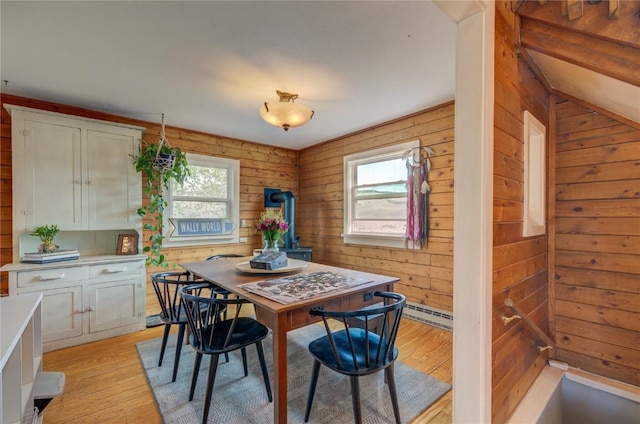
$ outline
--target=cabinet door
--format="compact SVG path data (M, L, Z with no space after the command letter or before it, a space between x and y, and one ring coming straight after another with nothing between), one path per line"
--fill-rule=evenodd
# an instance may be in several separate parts
M88 220L88 229L92 230L103 229L110 229L133 228L140 221L136 211L141 205L141 184L140 176L135 170L132 158L137 141L130 131L121 133L92 130L87 131L87 161L86 165L88 196L87 208Z
M83 310L82 287L79 285L70 287L52 289L43 291L42 310L42 314L43 318L42 322L43 342L49 342L81 336L83 333L82 325L84 309Z
M91 284L87 286L89 303L89 332L93 333L117 328L129 325L138 324L144 319L144 286L139 278L134 278L117 281Z
M82 226L82 204L81 197L83 184L81 170L81 132L80 128L33 120L25 120L24 137L24 174L25 191L13 192L14 197L24 196L23 201L17 203L24 205L19 213L26 218L25 229L30 230L38 226L55 223L62 230L80 230Z

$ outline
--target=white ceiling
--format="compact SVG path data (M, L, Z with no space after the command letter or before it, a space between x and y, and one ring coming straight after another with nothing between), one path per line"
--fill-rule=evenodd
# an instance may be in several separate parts
M299 149L452 100L455 92L455 23L431 1L283 1L220 1L36 2L0 1L1 25L1 79L9 82L2 87L2 92L156 122L164 112L167 125L295 149ZM285 131L262 122L258 109L264 101L277 101L276 90L299 93L299 100L315 111L314 119L304 126Z

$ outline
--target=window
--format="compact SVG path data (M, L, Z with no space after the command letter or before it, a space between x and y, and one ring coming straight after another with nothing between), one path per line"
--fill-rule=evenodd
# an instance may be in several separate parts
M545 234L545 213L546 205L545 201L546 189L545 183L546 163L545 147L546 145L546 128L532 115L528 111L524 111L524 183L523 236L526 237Z
M185 181L183 185L171 184L170 193L166 196L168 205L165 211L164 233L166 238L162 244L166 246L181 246L207 244L238 243L239 201L239 178L240 168L239 161L235 160L192 154L186 154L191 174ZM190 233L184 228L196 228ZM225 222L227 227L225 232Z
M407 181L407 170L404 156L407 151L419 145L419 140L376 150L345 156L344 161L345 200L344 205L344 242L349 243L394 247L404 247L406 223Z

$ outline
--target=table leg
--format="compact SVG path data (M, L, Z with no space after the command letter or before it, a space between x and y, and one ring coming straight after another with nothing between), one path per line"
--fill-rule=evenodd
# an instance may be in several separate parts
M286 320L284 316L277 317L275 324L272 328L273 334L273 356L274 378L274 424L287 424L287 391L288 387L287 374L287 329L285 324Z

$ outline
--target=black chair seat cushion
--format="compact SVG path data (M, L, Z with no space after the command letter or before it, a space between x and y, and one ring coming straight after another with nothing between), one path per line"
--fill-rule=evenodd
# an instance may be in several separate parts
M190 337L190 342L193 348L205 354L219 354L232 351L247 346L265 338L269 332L268 328L258 322L254 319L247 317L239 317L231 339L226 346L224 344L229 328L233 321L232 319L221 321L215 324L215 331L213 337L209 340L211 333L211 327L202 330L201 334L203 343L198 342L193 332Z
M351 375L365 375L379 370L388 364L390 364L398 357L398 348L394 347L390 357L384 359L384 352L381 352L377 362L376 356L380 342L380 338L376 333L369 332L368 338L370 362L367 365L365 330L357 328L350 328L349 330L356 353L356 365L354 362L349 342L347 336L347 330L343 330L333 333L333 337L336 344L336 348L342 364L342 366L339 365L334 354L328 334L313 341L309 345L309 350L313 357L326 366L340 373Z

